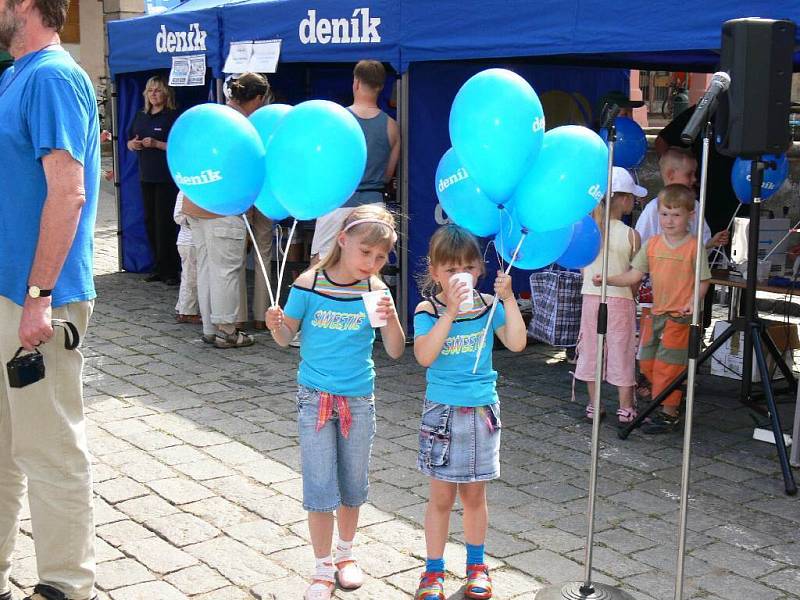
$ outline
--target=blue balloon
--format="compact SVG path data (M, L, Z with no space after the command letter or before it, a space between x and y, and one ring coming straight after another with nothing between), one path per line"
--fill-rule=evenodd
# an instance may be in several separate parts
M436 189L438 198L447 216L460 226L481 237L493 236L500 228L501 211L498 206L490 201L467 171L461 164L455 152L451 147L442 157L436 170Z
M366 163L366 143L362 129L353 115L340 105L324 100L311 100L297 105L283 117L270 138L266 159L266 177L271 191L292 216L300 220L314 219L340 207L354 193L362 178Z
M600 231L595 221L590 215L586 215L579 221L574 224L571 241L565 252L555 261L563 267L570 269L579 269L591 264L599 254L602 240Z
M607 171L608 149L598 134L583 126L568 125L555 128L545 133L542 148L536 161L520 182L513 196L515 210L522 224L532 231L546 231L564 228L570 226L592 210L604 196L607 185Z
M779 156L769 155L763 155L763 161L775 161L777 169L765 168L763 172L763 181L761 187L761 197L763 201L779 190L788 176L789 164L785 154ZM737 198L744 204L750 204L752 200L751 182L750 178L751 160L737 157L731 171L731 182Z
M558 229L544 232L528 231L526 236L518 252L513 266L523 269L537 269L553 263L562 255L569 245L572 238L573 225ZM523 233L523 228L515 211L511 211L511 219L504 219L503 225L495 238L495 246L505 261L510 262Z
M540 100L531 86L520 75L504 69L488 69L473 76L461 87L452 104L449 122L449 129L452 145L464 165L486 195L497 204L508 203L517 184L541 147L545 126L544 112Z
M232 108L217 104L202 104L186 110L175 122L168 137L167 160L171 176L182 192L194 203L206 210L223 215L236 215L244 212L251 207L262 187L265 175L265 148L256 130L247 118Z
M283 104L272 104L263 107L252 113L249 118L259 135L266 149L267 148L272 135L282 118L293 108L289 105ZM276 221L285 219L289 216L289 212L277 199L270 188L266 178L254 205L264 215Z
M644 160L647 150L647 143L644 131L636 122L629 118L625 117L617 117L615 121L617 137L614 147L614 166L631 169L639 166ZM608 130L604 128L600 130L600 135L604 142L608 141Z

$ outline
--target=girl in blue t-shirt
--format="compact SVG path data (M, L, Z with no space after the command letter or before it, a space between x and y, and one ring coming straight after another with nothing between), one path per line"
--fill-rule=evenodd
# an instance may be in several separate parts
M352 554L360 507L367 500L369 460L375 429L373 342L376 338L361 294L387 288L378 276L397 238L393 216L380 205L366 205L354 209L345 220L332 250L319 264L299 276L293 284L285 308L269 308L265 319L275 341L285 348L302 327L297 402L303 483L303 504L308 513L310 536L316 560L316 571L304 597L308 600L329 600L337 580L344 589L356 589L363 583L363 574ZM405 337L389 293L379 301L376 313L388 323L381 327L383 345L389 357L399 358L404 351ZM333 557L331 551L335 510L339 537Z
M414 349L416 360L427 369L427 385L419 436L418 469L430 477L430 496L425 517L427 561L415 596L415 600L444 600L444 552L451 510L458 492L464 509L463 522L467 554L467 580L464 597L475 599L492 598L492 584L484 558L484 543L488 526L486 481L499 477L500 412L495 385L497 374L492 367L493 333L487 335L476 373L472 373L481 337L491 310L492 296L472 291L471 307L464 310L471 293L464 282L451 279L457 273L469 273L474 283L485 272L478 242L466 229L449 224L436 231L429 242L427 283L432 295L417 306L414 319L415 334ZM518 352L526 347L526 332L523 320L513 294L510 277L499 271L493 288L501 301L492 318L491 329L508 349Z

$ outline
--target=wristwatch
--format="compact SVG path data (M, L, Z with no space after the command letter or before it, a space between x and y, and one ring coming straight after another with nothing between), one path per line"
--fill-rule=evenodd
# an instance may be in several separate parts
M32 298L36 299L37 298L50 296L52 292L52 289L42 289L35 285L29 285L27 291L27 295Z

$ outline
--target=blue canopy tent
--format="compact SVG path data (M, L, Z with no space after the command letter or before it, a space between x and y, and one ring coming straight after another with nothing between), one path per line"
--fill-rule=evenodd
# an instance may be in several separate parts
M402 120L404 173L400 193L406 201L404 209L408 249L400 266L407 283L401 305L411 315L419 297L413 274L421 265L430 235L443 220L434 189L435 171L439 158L449 146L448 127L449 108L458 89L472 74L495 65L517 71L533 85L543 102L549 128L568 121L592 124L599 96L612 89L628 90L628 72L619 69L642 68L712 72L718 68L721 27L726 20L755 15L767 18L789 18L800 22L800 4L793 0L758 0L738 4L717 0L700 5L682 0L665 5L646 2L621 7L594 0L541 1L534 4L526 0L508 0L486 3L466 3L461 0L439 0L433 3L404 1L401 11L402 24L401 69L403 76L401 104L409 118ZM515 289L527 288L526 273L518 273ZM498 267L491 259L487 271ZM800 52L794 61L800 71Z
M141 94L148 78L156 74L169 72L173 56L204 54L207 68L206 84L202 86L176 88L176 98L180 110L215 98L214 77L220 76L224 60L221 51L220 0L188 0L181 5L159 14L108 23L109 53L109 67L114 85L113 105L114 132L116 136L114 150L118 216L119 262L122 269L134 272L150 270L152 259L144 224L139 181L137 156L126 148L128 128L142 106Z
M406 249L400 258L405 284L401 286L399 308L413 310L417 297L412 276L439 217L432 176L440 156L448 148L447 120L450 104L460 85L475 72L490 66L504 66L522 73L550 106L549 125L569 119L591 123L597 98L609 89L627 89L627 68L659 68L672 70L715 71L718 61L721 27L723 21L747 15L800 20L800 4L795 0L753 0L738 4L717 0L700 5L683 0L665 5L646 2L621 9L595 0L498 0L486 2L394 0L253 0L226 4L217 0L189 0L177 8L160 15L109 24L110 64L114 75L170 66L170 54L158 51L158 35L164 31L187 31L197 21L207 33L207 64L218 77L232 41L282 39L279 73L269 79L292 103L310 97L338 98L350 85L342 70L362 58L376 58L392 65L402 74L401 95L398 103L404 142L401 188L404 213L415 220L404 219ZM127 89L119 91L120 101L137 102L136 94ZM213 36L217 36L219 52L215 55ZM122 223L123 241L129 224ZM135 263L124 267L136 271ZM800 69L800 52L795 61Z

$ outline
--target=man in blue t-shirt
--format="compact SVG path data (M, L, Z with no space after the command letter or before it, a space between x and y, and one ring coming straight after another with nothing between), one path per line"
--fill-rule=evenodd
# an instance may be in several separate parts
M0 386L0 600L11 600L9 581L11 561L27 479L27 485L39 581L28 600L87 600L94 598L95 564L91 473L82 398L82 355L72 348L85 335L95 293L92 276L93 234L99 186L99 132L96 99L88 77L60 45L59 32L65 23L69 0L0 1L0 47L8 47L16 62L0 76L0 257L0 361L4 366L17 354L37 350L43 359L44 373L18 384L9 373ZM53 329L54 319L66 320L73 326Z

